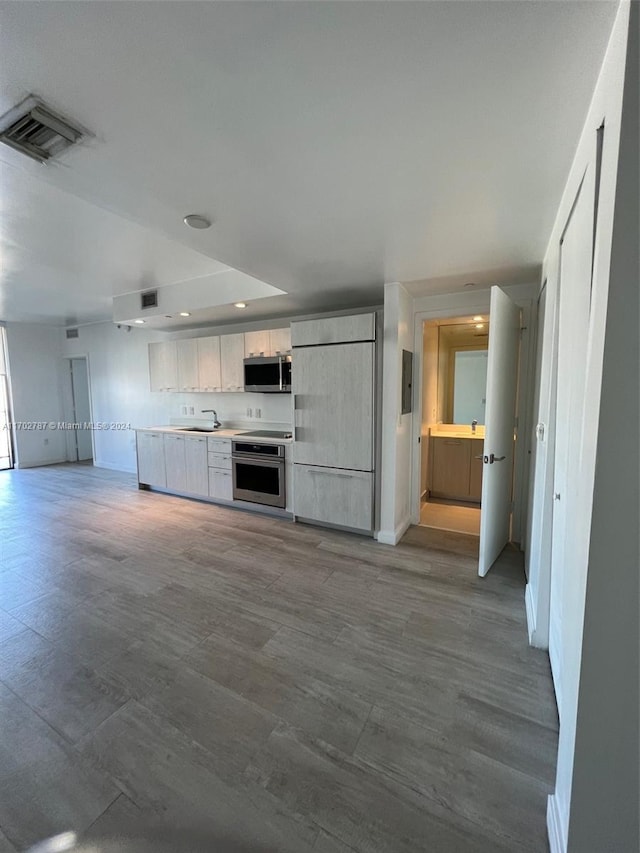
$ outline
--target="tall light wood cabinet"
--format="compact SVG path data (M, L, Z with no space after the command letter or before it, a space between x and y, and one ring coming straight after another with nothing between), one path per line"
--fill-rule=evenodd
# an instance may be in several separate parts
M225 335L220 336L220 349L222 390L227 392L244 391L244 361L245 345L243 332L235 334Z
M368 533L374 528L374 489L375 318L373 314L292 323L293 364L292 387L294 398L293 491L293 512L298 518L337 525Z
M197 339L199 380L201 391L214 392L220 392L222 388L221 369L220 336L210 336Z

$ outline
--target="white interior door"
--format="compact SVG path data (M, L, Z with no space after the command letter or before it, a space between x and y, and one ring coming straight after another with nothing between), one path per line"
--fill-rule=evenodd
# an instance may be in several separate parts
M549 629L549 653L558 709L562 713L563 654L564 610L580 599L580 592L584 582L572 558L571 545L567 538L568 524L574 516L577 497L575 489L580 462L580 443L584 396L585 372L590 309L594 198L594 171L590 169L586 173L564 232L560 249L560 261L555 458L554 462Z
M87 424L86 428L82 426L75 429L75 433L78 461L85 461L93 458L92 439L91 430L89 426L91 419L89 388L87 362L85 358L74 358L70 360L71 366L71 377L74 413L74 424Z
M479 575L485 576L509 540L513 475L514 435L520 331L520 309L501 288L494 286L491 291L486 398L486 410L480 534Z

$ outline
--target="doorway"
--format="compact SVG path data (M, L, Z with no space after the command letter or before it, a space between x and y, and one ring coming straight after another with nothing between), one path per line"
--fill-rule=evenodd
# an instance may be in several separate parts
M67 398L65 402L66 420L69 425L67 432L67 457L69 461L80 462L88 462L93 461L93 437L88 362L85 356L67 359L69 364L69 377Z
M11 424L9 389L7 364L6 333L4 327L0 327L0 470L7 470L13 468L13 450Z
M479 537L481 516L482 462L485 417L489 321L488 313L426 319L422 324L422 425L420 439L420 501L419 526Z

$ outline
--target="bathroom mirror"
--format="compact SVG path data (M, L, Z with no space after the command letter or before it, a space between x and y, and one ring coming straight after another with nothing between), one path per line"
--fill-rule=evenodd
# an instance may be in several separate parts
M438 400L439 420L444 423L453 424L470 424L475 420L482 426L485 422L488 339L489 324L485 322L481 324L467 322L462 324L440 325L438 331Z

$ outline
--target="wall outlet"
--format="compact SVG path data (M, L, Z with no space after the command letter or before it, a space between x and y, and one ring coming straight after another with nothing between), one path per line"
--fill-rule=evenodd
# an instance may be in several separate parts
M261 410L260 408L256 408L255 411L255 415L258 419L262 417Z
M49 444L49 440L48 438L44 438L44 444L45 446Z
M186 405L182 405L181 408L181 414L183 415L187 415L187 407Z
M188 409L189 409L188 412L189 415L193 415L195 414L195 410L194 406L189 406Z
M246 411L246 415L248 418L252 418L253 414L253 410L251 407L247 407Z

